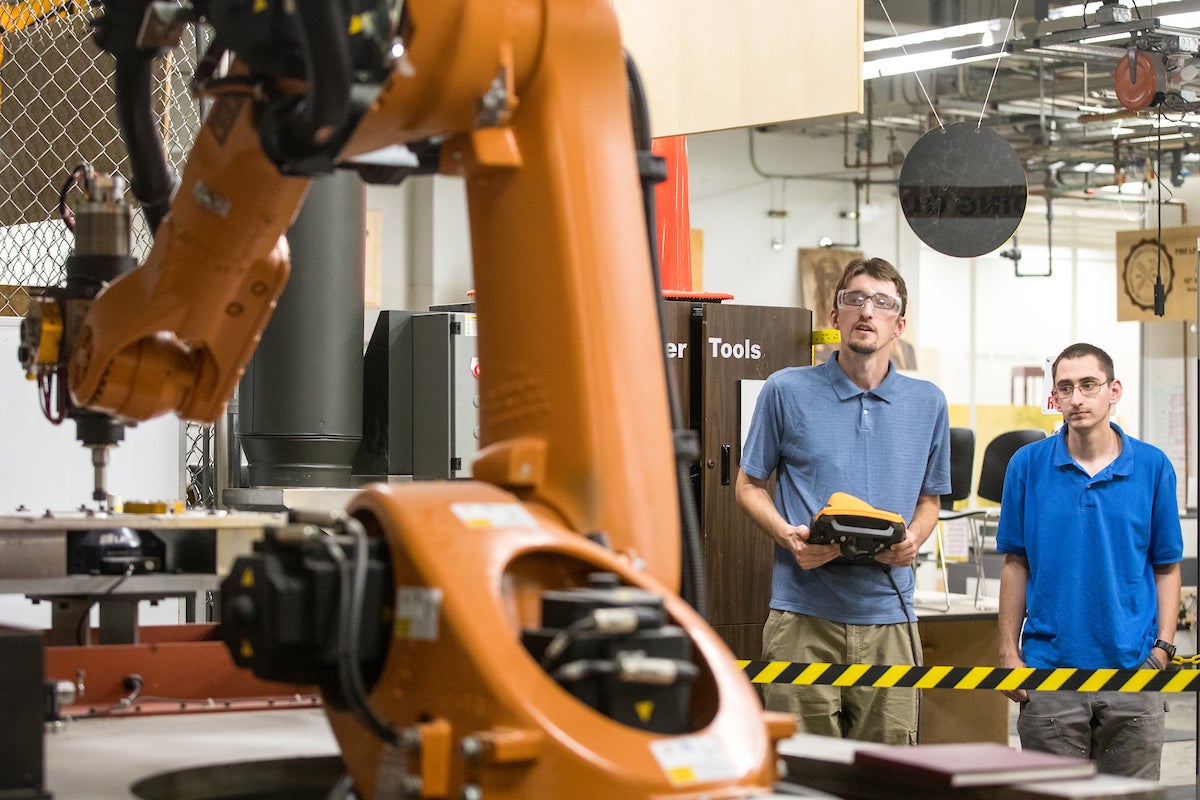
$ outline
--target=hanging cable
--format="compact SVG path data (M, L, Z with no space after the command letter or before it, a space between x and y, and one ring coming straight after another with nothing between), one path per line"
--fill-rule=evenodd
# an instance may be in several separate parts
M1162 282L1162 252L1163 248L1162 235L1162 129L1163 117L1162 104L1160 103L1158 109L1157 144L1156 178L1157 188L1157 254L1156 277L1154 288L1154 315L1160 317L1165 316L1165 289Z
M128 564L123 572L100 594L90 598L79 617L76 627L76 644L82 646L90 643L85 638L84 632L90 623L90 615L91 609L112 595L134 572L134 564Z
M945 130L945 126L940 117L923 83L917 70L913 69L913 74L933 114L939 129ZM899 37L899 34L893 21L887 9L882 0L879 1L880 6L895 37ZM901 41L900 45L902 51L907 58L908 55L907 50Z
M670 419L673 432L679 502L681 546L681 595L701 616L707 612L707 595L701 538L701 527L696 498L692 485L692 465L700 460L699 436L685 424L678 388L674 384L674 371L663 362L667 380ZM640 165L643 207L651 269L651 281L658 313L660 332L665 318L657 240L654 186L659 180L652 162L652 143L648 102L640 74L632 58L627 53L625 59L628 95L635 143L640 154L639 161L645 156L645 169Z
M1013 8L1001 45L1001 47L997 54L996 62L982 106L979 120L977 124L977 131L981 128L983 119L986 112L987 104L997 76L1000 62L1004 55L1005 45L1007 43L1013 27L1017 8L1017 2L1014 2Z

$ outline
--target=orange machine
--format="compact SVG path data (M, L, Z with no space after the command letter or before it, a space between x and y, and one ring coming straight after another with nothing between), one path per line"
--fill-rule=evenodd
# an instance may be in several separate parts
M244 57L229 77L207 84L215 99L147 261L110 284L93 302L73 342L68 379L78 405L138 421L166 412L210 422L223 410L288 277L285 233L304 198L308 173L343 166L391 144L414 143L438 153L438 170L466 180L479 324L481 450L471 482L368 486L349 507L349 520L298 520L236 566L223 588L226 639L239 662L267 673L318 681L331 693L330 718L359 796L530 798L726 798L764 796L776 777L775 740L792 733L791 717L768 717L727 649L696 612L677 597L681 561L674 446L623 54L610 0L408 0L399 19L387 8L346 16L317 0L297 0L299 24L322 34L304 54L305 77ZM348 86L343 63L332 77L314 70L314 54L351 52L330 31L347 30L346 41L371 33L387 57L375 87ZM302 608L304 636L288 639L278 616ZM196 8L217 26L217 43L233 25L214 3ZM573 620L550 621L579 596L587 609ZM268 590L279 570L294 570L311 593L286 580ZM285 3L263 3L239 12L284 14ZM361 109L352 102L366 87L374 92Z

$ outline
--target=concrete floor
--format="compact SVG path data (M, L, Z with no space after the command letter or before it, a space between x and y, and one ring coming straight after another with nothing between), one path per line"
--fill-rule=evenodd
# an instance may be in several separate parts
M208 713L139 718L78 720L46 738L46 787L57 800L89 800L96 798L133 798L128 788L134 780L159 772L207 764L286 758L294 755L319 756L337 753L337 746L320 709L253 712ZM1167 789L1167 800L1198 800L1196 773L1196 693L1188 692L1170 696L1167 735L1162 761L1161 782ZM1010 717L1010 743L1016 744L1014 703Z
M137 717L78 719L69 722L58 731L45 736L45 788L58 800L126 800L137 797L130 788L137 781L162 773L210 765L332 755L339 750L321 708L248 712L215 712Z

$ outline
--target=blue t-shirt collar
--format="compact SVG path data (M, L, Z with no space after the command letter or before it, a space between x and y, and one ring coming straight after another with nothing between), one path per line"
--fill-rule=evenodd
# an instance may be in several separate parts
M1109 424L1121 439L1121 452L1114 461L1101 472L1109 472L1114 475L1127 476L1132 472L1134 458L1130 451L1129 438L1123 431L1120 426L1110 420ZM1055 465L1061 467L1075 464L1074 460L1069 451L1066 439L1068 427L1064 422L1055 439L1053 456Z
M894 400L898 388L894 363L889 360L888 372L880 385L871 390L864 390L852 381L841 368L838 358L841 353L834 351L832 355L825 363L826 371L832 387L840 400L847 400L861 395L868 392L874 396L889 403Z

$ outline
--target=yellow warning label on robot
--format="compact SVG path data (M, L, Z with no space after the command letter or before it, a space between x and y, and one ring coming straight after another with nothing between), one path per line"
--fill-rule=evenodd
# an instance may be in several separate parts
M666 776L674 786L684 786L701 782L729 780L738 774L737 768L730 758L723 744L715 736L702 735L672 737L651 742L650 749Z
M668 777L672 784L678 785L691 783L695 781L695 775L694 770L690 767L677 767L668 771Z

